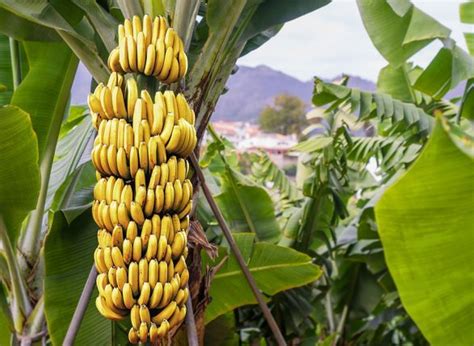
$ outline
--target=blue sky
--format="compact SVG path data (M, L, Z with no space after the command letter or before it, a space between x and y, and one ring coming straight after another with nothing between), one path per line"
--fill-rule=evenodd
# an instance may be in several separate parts
M334 0L330 4L316 11L287 23L278 35L257 50L240 59L238 63L243 65L254 66L264 64L302 80L309 80L315 75L328 78L344 73L360 76L375 81L377 77L377 73L386 63L372 44L363 26L356 4L356 0ZM465 50L465 43L462 33L473 29L460 23L458 11L459 4L465 1L457 0L431 0L427 1L413 0L414 4L452 30L452 36ZM417 65L426 66L435 54L441 45L434 42L412 58Z

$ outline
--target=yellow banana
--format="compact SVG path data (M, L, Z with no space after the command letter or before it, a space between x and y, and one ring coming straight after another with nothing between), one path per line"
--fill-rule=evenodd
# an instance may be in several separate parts
M167 46L164 60L162 69L161 70L157 78L161 81L163 81L167 79L170 74L173 62L173 48Z
M151 318L150 313L148 309L145 305L141 305L140 308L140 320L145 323L150 324L151 320Z
M145 173L143 169L139 169L135 177L135 188L136 192L138 190L140 186L146 187L146 180Z
M154 137L152 137L148 142L148 162L150 169L154 168L158 163L158 161L157 150L158 150L156 141Z
M175 82L178 80L180 67L179 66L179 62L177 58L175 56L172 60L172 64L170 68L170 71L168 76L163 82L167 84L170 84Z
M152 309L153 309L157 308L160 303L163 296L163 285L161 282L157 282L153 290L149 303L149 307Z
M133 292L131 284L127 282L123 286L122 293L125 307L128 309L131 309L134 304L135 306L136 302L136 301L134 297L133 296Z
M123 37L119 39L119 57L120 65L123 71L127 72L131 71L129 66L128 57L128 42L126 36Z
M165 114L165 110L157 104L153 104L153 120L151 123L151 135L159 135L162 131L164 123Z
M138 331L138 332L140 343L145 344L146 344L148 336L148 327L147 323L143 322L142 322Z
M157 251L156 258L161 261L164 257L166 252L167 244L167 238L163 235L159 237L158 243L158 247Z
M165 163L167 159L167 155L166 151L165 144L162 139L161 136L154 136L154 140L156 141L157 145L157 149L158 163L161 164Z
M113 107L112 102L112 97L111 90L107 87L106 86L102 88L100 96L100 100L102 108L104 111L107 118L112 119L114 115Z
M125 19L124 22L124 26L125 36L133 36L133 28L130 20L129 19Z
M130 176L133 178L135 178L135 176L139 168L139 159L138 150L136 147L132 146L130 152Z
M188 66L188 59L185 53L181 50L178 55L179 69L179 73L178 78L180 79L184 77L187 72Z
M112 89L112 101L113 109L115 116L119 117L120 118L126 118L127 114L123 93L120 87L116 86L115 85Z
M103 255L105 264L107 268L107 271L114 265L112 257L111 248L112 247L105 247L103 250Z
M140 340L137 329L131 328L129 331L128 336L128 340L129 338L130 343L134 344L138 344L140 341Z
M116 182L116 178L113 176L112 176L107 179L106 190L106 197L105 199L108 205L109 204L111 203L113 199L113 195L114 187Z
M133 328L138 329L141 323L140 314L140 306L137 304L135 304L130 311L130 318Z
M123 229L120 225L116 225L118 226L115 226L112 232L111 241L112 239L112 245L116 247L122 247L123 241L124 240L123 233Z
M173 184L169 182L167 182L165 188L165 194L164 207L163 207L165 211L169 211L171 208L174 202L174 191Z
M152 321L157 324L160 324L164 320L168 320L173 314L177 306L176 302L174 301L173 301L167 305L160 313L152 317Z
M142 258L139 262L139 286L142 291L143 291L143 287L145 283L148 283L148 262L146 258Z
M155 43L158 39L159 33L159 17L155 17L152 24L152 28L151 43Z
M149 44L147 48L146 55L146 61L143 73L148 76L152 75L155 66L156 54L156 49L154 44Z
M175 179L176 181L177 173L177 161L176 156L172 155L167 162L168 167L169 169L169 173L168 180L170 183L174 183Z
M138 294L139 290L139 281L138 283L139 277L138 279L139 274L138 270L138 266L137 262L132 262L129 264L128 273L128 283L130 284L133 295L134 296Z
M149 282L152 289L154 289L158 281L159 266L158 261L154 258L150 257L149 261L149 265L148 282ZM156 239L156 235L153 235L155 238ZM147 255L148 253L148 248L147 250ZM152 242L150 239L150 243ZM147 258L148 260L148 255ZM153 298L153 293L152 296Z
M140 17L136 16L133 16L132 20L133 36L136 40L138 36L142 31L142 25Z
M127 110L128 118L129 122L133 117L133 114L135 109L135 105L138 98L138 87L135 79L130 77L127 81Z
M96 266L97 271L100 273L106 273L107 271L108 270L106 265L104 259L103 249L99 248L97 248L94 253L94 262Z
M155 189L155 197L154 212L156 213L160 213L163 209L165 199L164 190L162 185L157 185Z
M104 112L101 105L100 99L94 94L89 94L87 100L88 105L91 111L95 113L104 114Z
M121 177L125 179L129 179L130 177L130 170L128 166L127 161L126 153L124 148L119 148L117 152L117 160L116 164L118 173Z
M130 221L129 214L128 216L128 211L124 202L121 202L118 208L118 221L121 226L126 227L127 227Z
M114 246L112 249L112 256L113 262L116 267L125 267L124 259L120 250L119 247Z
M160 185L164 187L169 180L169 168L167 164L168 163L162 163L160 167L161 171L160 181Z
M180 219L183 218L191 212L193 203L191 199L182 211L180 211L180 213L178 215Z
M152 217L151 222L152 220L152 233L156 235L157 237L160 236L161 228L161 219L159 215L158 214L154 214Z
M147 219L146 219L142 227L140 237L142 240L142 249L145 250L148 244L149 239L151 234L152 234L152 224L151 220Z
M173 258L179 258L181 255L183 251L186 244L186 236L184 232L177 232L174 240L172 244L172 252Z
M181 181L183 181L186 179L187 173L186 167L186 163L184 159L180 158L177 163L177 179Z
M141 142L139 146L139 161L140 169L141 167L144 171L148 171L148 153L147 146L146 142Z
M156 165L157 166L154 166L151 174L148 186L149 189L155 189L157 185L158 185L160 180L161 170L160 166Z
M142 23L142 28L145 40L145 42L147 46L152 42L152 38L153 24L151 19L150 16L146 15L144 15Z
M115 306L120 309L126 309L123 299L122 293L121 292L119 288L115 287L112 291L112 301Z
M96 306L98 311L105 317L112 320L120 320L124 318L124 316L117 312L113 310L106 304L105 297L99 296L96 299Z
M156 55L153 73L154 76L158 76L161 72L163 68L165 59L166 52L166 48L163 40L159 38L156 42Z
M181 274L181 280L180 284L181 288L187 287L186 286L189 280L189 272L187 268L185 268Z
M182 138L181 132L182 132L180 127L179 125L175 125L174 127L173 125L173 130L170 138L166 146L166 151L169 153L177 152L181 144Z
M173 183L174 195L174 199L173 204L170 208L176 211L182 200L183 196L183 192L182 185L180 180L175 180L174 185Z
M167 262L163 261L160 261L159 264L159 281L164 285L166 285L168 277L168 267Z
M132 243L129 239L125 239L123 242L123 259L124 263L128 265L132 259L133 252L133 248Z
M122 191L125 185L123 179L119 178L117 178L114 184L112 194L112 200L115 201L120 202Z
M140 295L138 299L138 303L141 305L147 305L151 294L151 287L149 283L148 282L144 282L143 287L142 285Z
M145 67L146 59L147 48L145 40L144 33L143 32L139 32L137 36L137 68L139 72L143 72Z
M158 38L163 40L164 41L167 29L168 29L168 26L166 20L163 16L160 16L160 29Z
M120 64L120 57L119 48L117 47L112 50L108 58L107 64L109 67L111 71L118 72L123 72L123 71Z
M138 228L137 224L133 221L130 221L132 222L129 222L126 233L126 238L133 242L134 240L137 236L138 232Z
M115 145L113 144L112 144L108 146L107 153L107 161L110 169L113 174L117 176L119 175L119 173L117 165L117 150Z
M135 262L139 262L142 256L142 241L141 237L136 237L133 241L133 252L132 257Z

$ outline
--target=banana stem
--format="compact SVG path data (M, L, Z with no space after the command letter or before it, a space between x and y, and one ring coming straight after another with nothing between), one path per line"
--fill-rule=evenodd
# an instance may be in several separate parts
M12 69L13 85L14 91L18 87L21 81L21 74L20 55L19 46L17 41L11 37L9 39L10 53Z
M15 328L18 333L22 332L25 317L30 313L32 308L28 296L25 282L24 282L19 269L11 242L8 235L6 226L2 215L0 213L0 241L4 249L11 281L13 297L12 306L12 316L13 314Z
M278 345L286 345L286 342L273 316L262 295L240 251L222 214L216 203L210 190L206 183L204 175L199 165L199 163L194 153L189 157L198 178L204 194L208 203L212 210L225 237L230 246L243 273L256 299L271 330Z
M173 26L176 31L178 35L182 40L186 51L188 50L191 40L192 34L194 27L200 4L200 0L177 0L175 8L175 13Z
M77 305L69 326L64 340L62 345L69 346L74 344L74 340L80 327L81 322L84 317L87 307L95 285L95 281L97 276L97 272L95 267L93 264L91 269Z
M190 294L186 302L187 315L186 313L186 322L185 320L186 325L187 337L188 345L191 346L197 346L199 345L194 316L193 308L192 303L192 298ZM188 289L189 291L189 287L188 285Z
M124 17L127 18L131 19L134 15L141 17L143 16L143 10L141 5L139 1L137 0L117 0L119 7L122 12Z

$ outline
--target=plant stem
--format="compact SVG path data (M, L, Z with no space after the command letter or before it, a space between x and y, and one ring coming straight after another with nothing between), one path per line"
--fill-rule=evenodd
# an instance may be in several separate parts
M183 42L186 51L188 50L191 40L192 33L194 29L195 21L199 8L200 4L200 0L177 0L175 8L175 13L173 26L176 31Z
M97 276L97 272L94 264L91 269L77 305L73 316L70 323L64 340L62 344L68 346L74 344L74 340L76 336L85 313L91 296L95 285L95 281Z
M332 304L330 293L329 291L328 291L324 300L324 304L327 316L329 328L330 333L333 333L335 330L335 322ZM328 283L324 272L324 274L321 278L323 285L327 285Z
M134 15L141 17L143 16L143 10L139 1L137 0L117 0L119 7L123 14L125 18L131 19Z
M12 313L14 320L15 328L17 332L21 333L23 328L23 324L25 317L30 313L32 308L28 296L25 282L23 281L10 240L8 235L6 226L2 215L0 213L0 241L4 249L11 281L13 295L12 308Z
M186 322L185 320L186 326L188 345L191 346L197 346L199 345L196 328L192 303L192 298L190 294L186 302L187 315L186 313ZM189 287L188 285L188 289L189 291Z
M16 89L19 85L21 81L21 69L20 56L19 45L17 41L11 37L9 37L10 54L11 60L12 71L13 83L13 89L16 90Z
M224 218L215 201L210 190L205 181L205 178L194 153L190 155L190 160L196 173L205 196L216 218L233 253L258 303L278 345L286 345L286 342L280 330L257 285L232 235L230 230L227 225Z

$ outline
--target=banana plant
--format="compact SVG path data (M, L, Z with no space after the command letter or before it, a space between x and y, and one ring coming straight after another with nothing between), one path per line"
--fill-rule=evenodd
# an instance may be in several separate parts
M199 1L169 0L100 1L72 0L57 2L42 0L34 2L2 0L0 4L0 32L7 36L0 36L0 59L1 105L1 119L7 140L2 148L1 182L0 223L2 269L0 273L2 282L1 317L2 338L11 339L12 344L33 342L49 339L55 344L62 343L70 319L91 265L95 230L90 217L91 187L93 183L93 170L85 150L93 135L87 111L69 107L70 89L80 60L94 77L90 85L106 81L109 73L106 61L111 50L117 46L116 27L126 17L145 14L167 16L184 41L190 57L188 79L180 87L196 110L198 130L201 139L212 114L213 109L238 58L257 48L276 35L285 22L326 5L330 0L299 0L291 4L283 3L274 4L268 0ZM77 340L88 344L112 339L119 343L123 328L120 324L112 325L100 319L94 309L88 309ZM65 279L71 289L62 290ZM201 282L197 280L192 284L199 288Z

